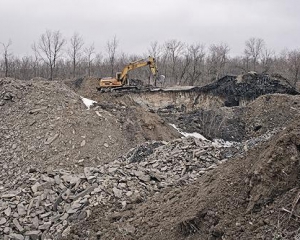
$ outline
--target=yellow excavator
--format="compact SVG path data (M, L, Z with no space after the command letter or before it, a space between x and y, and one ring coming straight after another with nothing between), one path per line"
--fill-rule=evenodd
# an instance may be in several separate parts
M155 80L155 85L158 71L155 59L154 58L149 56L147 59L142 59L137 61L131 62L124 67L122 71L123 72L117 72L115 78L109 77L101 78L99 82L99 85L98 90L102 91L121 90L127 89L136 88L136 86L131 86L129 80L128 76L128 72L135 69L147 66L149 66L151 72Z

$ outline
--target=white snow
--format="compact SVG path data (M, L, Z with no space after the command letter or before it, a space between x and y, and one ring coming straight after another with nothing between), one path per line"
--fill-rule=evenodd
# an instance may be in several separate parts
M82 97L83 96L80 96L83 102L87 108L89 110L91 106L95 103L98 103L96 101Z
M216 147L226 147L224 148L228 147L231 147L239 143L229 141L225 141L222 139L214 139L212 145Z
M191 133L182 132L180 129L173 124L169 124L174 128L181 134L185 137L189 137L189 136L197 138L203 140L207 140L204 136L200 134L195 132Z
M209 141L211 141L207 139L202 135L196 132L190 133L182 132L177 126L173 124L169 124L181 134L185 137L194 137L202 140ZM212 145L216 147L231 147L238 143L235 142L225 141L222 139L215 139L212 141Z

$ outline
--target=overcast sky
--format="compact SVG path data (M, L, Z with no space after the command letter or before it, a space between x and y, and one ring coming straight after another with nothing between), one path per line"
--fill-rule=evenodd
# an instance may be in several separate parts
M245 41L251 37L263 38L269 48L274 49L277 53L285 48L292 49L300 48L300 0L295 0L0 0L0 41L5 43L12 39L11 51L16 55L32 54L31 46L34 41L38 41L40 35L47 30L59 30L65 38L70 38L74 32L78 32L84 39L85 43L89 45L94 42L97 52L105 52L106 42L116 36L119 41L119 50L129 54L139 54L146 53L150 43L156 41L162 43L168 40L175 39L188 43L202 43L208 46L213 43L227 43L231 49L231 55L239 55L243 53Z

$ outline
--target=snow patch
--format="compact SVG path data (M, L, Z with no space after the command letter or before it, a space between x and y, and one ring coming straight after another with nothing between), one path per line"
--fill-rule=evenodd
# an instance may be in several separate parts
M87 108L89 110L91 106L93 106L94 103L98 103L96 101L82 97L81 95L80 97Z
M173 124L169 124L181 134L185 137L193 137L203 140L207 140L204 136L196 132L190 133L183 132L177 127Z
M224 147L232 147L239 143L235 142L225 141L222 139L215 139L212 141L212 145L219 148ZM168 124L170 125L175 129L181 134L185 137L194 137L202 140L209 141L211 141L207 139L202 135L196 132L191 133L183 132L177 127L173 124Z
M232 147L238 144L237 142L225 141L222 139L214 139L212 143L213 146L218 147Z

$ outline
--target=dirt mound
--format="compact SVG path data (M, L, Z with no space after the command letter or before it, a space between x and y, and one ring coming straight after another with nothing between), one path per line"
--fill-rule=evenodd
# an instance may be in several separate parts
M270 142L248 152L245 157L232 159L223 164L221 168L217 168L205 174L195 183L184 187L176 186L165 191L161 194L157 194L143 203L133 204L131 208L124 211L118 211L114 212L115 219L104 214L107 209L99 207L95 210L88 222L80 225L80 231L84 229L90 232L90 239L113 239L241 239L298 239L300 227L300 191L299 186L300 174L300 123L295 123L278 135L272 138ZM72 239L80 239L73 231Z
M284 94L271 94L269 95L265 95L258 98L254 101L247 105L242 116L242 121L245 122L245 130L248 136L257 136L276 128L283 128L287 126L295 119L297 119L300 113L300 96L296 95L296 96Z
M128 111L134 111L127 107L118 105L105 109L99 106L87 110L79 95L74 92L61 82L37 81L23 81L8 79L1 79L0 105L1 111L1 124L0 129L2 137L0 143L3 160L11 159L18 164L26 164L45 169L52 169L58 166L66 167L70 169L77 169L79 161L81 165L90 166L115 159L136 145L147 140L170 140L179 134L155 115L136 112L137 121L133 122L128 115Z
M81 77L83 78L78 78L74 80L64 80L63 82L73 90L80 95L83 96L91 98L94 98L92 97L98 94L97 86L98 88L99 86L99 78L93 77Z

